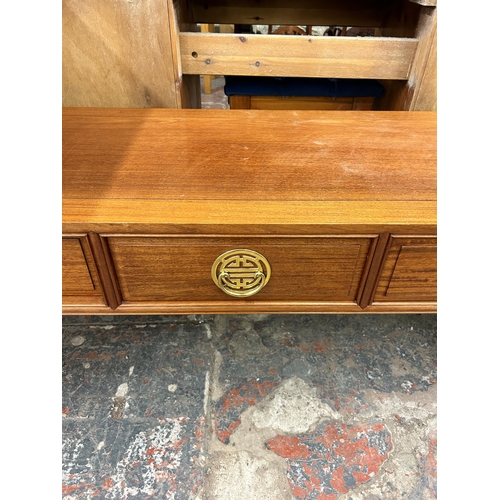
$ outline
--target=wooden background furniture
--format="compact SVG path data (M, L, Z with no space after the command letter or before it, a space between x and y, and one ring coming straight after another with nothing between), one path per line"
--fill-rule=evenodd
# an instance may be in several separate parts
M339 78L368 78L382 80L387 91L379 106L380 110L436 110L436 0L269 0L262 2L247 0L145 0L139 2L124 2L120 0L63 0L63 106L196 108L201 106L199 75L285 76ZM197 33L197 24L246 24L250 23L273 25L331 25L378 28L381 37L329 37L211 33Z
M276 111L64 108L63 113L63 314L323 313L436 312L436 112ZM216 284L217 279L244 283L270 278L265 286L250 297L232 297ZM231 250L257 252L268 260L272 274L264 267L249 277L243 274L259 264L246 254L212 271L218 257Z
M224 90L228 98L230 109L257 109L334 110L372 110L376 98L380 98L384 92L384 86L375 80L305 78L289 77L285 78L236 76L226 76Z

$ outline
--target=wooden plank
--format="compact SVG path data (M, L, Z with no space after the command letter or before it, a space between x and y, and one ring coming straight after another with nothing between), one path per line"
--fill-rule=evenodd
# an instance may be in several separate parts
M174 84L179 96L176 107L187 108L201 108L201 98L200 77L193 75L183 75L181 65L181 57L178 37L180 32L197 32L197 25L193 20L193 16L192 12L185 0L167 0L167 4L169 15L169 23L168 28L172 50L174 69Z
M408 4L414 8L408 10L413 14L418 13L418 20L415 35L418 45L408 79L406 82L394 81L386 83L386 92L380 103L380 109L386 110L409 111L436 111L437 107L437 10L433 7L419 7L415 4Z
M228 98L230 109L251 109L251 96L243 95L233 95L228 97Z
M211 75L203 75L203 80L204 88L203 90L204 94L211 94L211 81L214 77ZM215 31L214 28L214 24L201 24L201 32L204 33L212 33Z
M337 98L329 97L291 97L269 96L251 96L251 109L262 110L283 110L287 109L292 110L352 110L354 98L352 97Z
M362 26L375 27L380 26L394 4L392 0L310 0L306 3L302 0L266 0L266 2L243 0L190 0L196 22L201 23L244 24L269 24L312 25Z
M160 234L204 231L234 234L241 232L324 234L335 231L342 233L355 230L363 233L387 231L436 231L436 113L340 111L289 111L125 109L100 109L74 108L63 110L63 222L65 231L111 233L119 230L126 233L155 232Z
M354 97L353 100L353 105L352 109L355 110L370 110L373 108L374 98L372 97Z
M62 95L63 106L126 107L181 107L182 103L196 106L196 90L190 82L190 88L184 89L192 79L182 80L177 45L178 39L173 16L177 15L173 1L163 2L144 0L140 2L124 2L120 0L63 0L62 11Z
M360 78L407 80L418 42L412 39L363 37L326 37L296 36L181 33L179 38L183 74L278 76Z
M337 111L274 111L234 110L230 112L217 110L110 110L97 109L85 112L65 110L63 117L63 189L65 198L171 200L190 201L194 200L287 201L436 201L436 113Z
M104 235L114 234L118 232L125 234L194 234L202 232L212 234L334 234L372 234L391 231L396 233L409 232L413 234L436 234L437 201L317 201L245 201L203 200L189 201L122 199L65 199L63 201L63 228L66 233L90 229Z
M91 305L83 305L67 306L63 308L63 314L68 315L92 314L121 315L152 315L161 314L166 315L211 314L294 314L358 313L361 311L371 314L407 314L436 313L437 308L435 303L424 302L376 303L363 310L355 303L337 302L300 302L296 301L284 302L274 302L238 301L232 302L227 301L185 302L158 302L124 303L113 311L109 309Z
M428 8L424 14L421 22L417 30L417 36L419 40L419 46L410 75L409 83L410 87L408 109L412 111L437 111L437 10Z

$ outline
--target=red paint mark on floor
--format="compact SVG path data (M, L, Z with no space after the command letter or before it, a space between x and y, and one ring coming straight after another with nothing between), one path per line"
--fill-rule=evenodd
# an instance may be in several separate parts
M219 429L217 431L217 435L220 441L222 442L226 442L230 439L229 438L236 428L241 424L241 420L238 419L238 420L230 424L227 430L223 430Z
M222 401L223 414L230 408L234 408L242 405L246 403L251 406L256 404L262 397L267 395L275 386L275 382L265 381L260 384L257 380L253 380L229 392L222 396L223 402Z
M109 477L105 479L105 480L102 484L103 489L107 490L111 489L113 485L113 481Z
M437 478L437 461L436 457L437 453L437 440L435 439L430 442L430 450L426 458L426 469L433 478Z
M326 353L327 351L331 346L331 341L326 339L322 339L311 343L313 347L315 353Z
M308 344L304 342L300 342L298 345L299 349L303 352L310 352L311 350L311 346Z
M279 381L277 375L266 378L264 373L261 380L255 379L247 382L236 389L229 391L220 398L217 407L217 425L216 432L218 437L222 442L227 443L231 434L240 424L240 415L247 408L256 404L269 394Z
M266 443L267 447L287 460L288 468L288 477L293 494L298 498L305 500L310 498L332 500L368 481L377 474L392 448L392 441L388 430L383 424L367 425L323 424L312 433L299 436L277 436Z

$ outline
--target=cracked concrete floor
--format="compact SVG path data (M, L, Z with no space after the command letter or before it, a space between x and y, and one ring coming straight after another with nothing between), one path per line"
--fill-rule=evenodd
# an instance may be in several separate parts
M301 315L215 316L147 316L63 317L62 495L65 500L96 499L263 500L315 499L320 500L424 500L437 498L436 373L436 315Z

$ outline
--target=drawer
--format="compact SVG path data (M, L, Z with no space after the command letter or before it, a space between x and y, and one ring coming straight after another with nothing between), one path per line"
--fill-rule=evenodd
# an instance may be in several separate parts
M62 299L63 305L106 305L88 243L86 237L67 237L62 239Z
M387 302L437 302L437 237L398 237L391 238L387 255L376 291L373 304Z
M237 303L248 302L345 302L354 304L363 276L373 239L369 237L268 237L130 237L114 236L107 239L124 303L193 302L230 301ZM249 283L248 290L252 290L254 281L253 274L261 264L252 255L261 254L271 270L262 270L268 282L251 296L234 296L227 293L215 283L225 271L230 278L221 284L225 287L234 283ZM241 250L229 259L219 261L213 273L212 266L220 256L234 249ZM247 268L251 273L245 274Z

